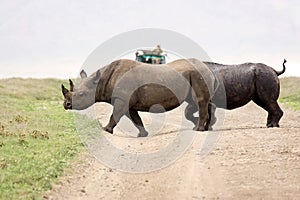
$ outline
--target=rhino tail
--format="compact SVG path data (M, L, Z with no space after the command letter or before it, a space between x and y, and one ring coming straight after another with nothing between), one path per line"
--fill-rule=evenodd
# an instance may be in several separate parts
M278 76L284 73L286 69L285 64L287 62L285 58L284 60L283 64L283 68L282 71L276 71L275 69L275 71L277 75Z

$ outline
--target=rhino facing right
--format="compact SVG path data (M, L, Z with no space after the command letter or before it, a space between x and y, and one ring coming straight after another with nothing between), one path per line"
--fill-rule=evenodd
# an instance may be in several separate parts
M277 71L267 65L260 63L247 63L236 65L226 65L209 62L202 62L214 73L220 84L219 85L212 100L214 107L212 110L212 119L215 119L214 115L215 107L217 107L231 110L245 105L251 101L251 100L268 112L267 122L266 127L279 127L279 122L284 113L277 103L280 91L280 82L278 76L284 73L286 69L285 65L286 61L284 58L282 71ZM195 113L195 108L189 105L185 111L187 116L194 116L190 113ZM196 117L194 117L191 121L196 121ZM212 126L215 120L211 121ZM224 90L226 94L224 96Z

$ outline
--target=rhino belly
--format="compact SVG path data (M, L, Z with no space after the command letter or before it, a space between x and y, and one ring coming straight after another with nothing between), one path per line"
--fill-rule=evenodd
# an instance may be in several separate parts
M227 87L226 89L227 107L226 109L234 109L245 105L252 100L255 94L255 85L250 83L249 84L245 84L239 83L241 84L236 84L233 86Z
M163 86L152 84L151 85L147 85L140 88L137 91L132 99L131 103L131 107L135 109L135 110L142 111L150 112L159 113L171 110L179 106L186 98L188 96L189 88L181 88L180 90L174 91L171 90Z
M224 83L225 89L226 90L222 89L219 88L213 98L213 103L218 107L227 109L231 110L245 105L250 101L252 100L255 95L255 87L254 82L250 81L249 82L241 81L225 81ZM225 90L225 94L224 93Z

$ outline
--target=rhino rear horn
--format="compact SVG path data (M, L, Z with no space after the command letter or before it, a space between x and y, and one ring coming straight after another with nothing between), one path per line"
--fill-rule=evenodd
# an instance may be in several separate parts
M85 71L83 69L80 73L80 77L83 79L87 77L87 75Z
M68 88L67 90L63 84L61 86L63 95L66 96L66 95L69 91Z
M70 87L70 91L73 92L74 90L74 85L71 79L69 79Z

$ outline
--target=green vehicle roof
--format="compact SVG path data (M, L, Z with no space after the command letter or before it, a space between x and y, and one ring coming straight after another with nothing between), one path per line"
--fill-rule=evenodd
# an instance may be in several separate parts
M147 55L143 54L145 55L139 55L139 57L150 58L163 58L166 56L160 55L149 55L145 54Z

